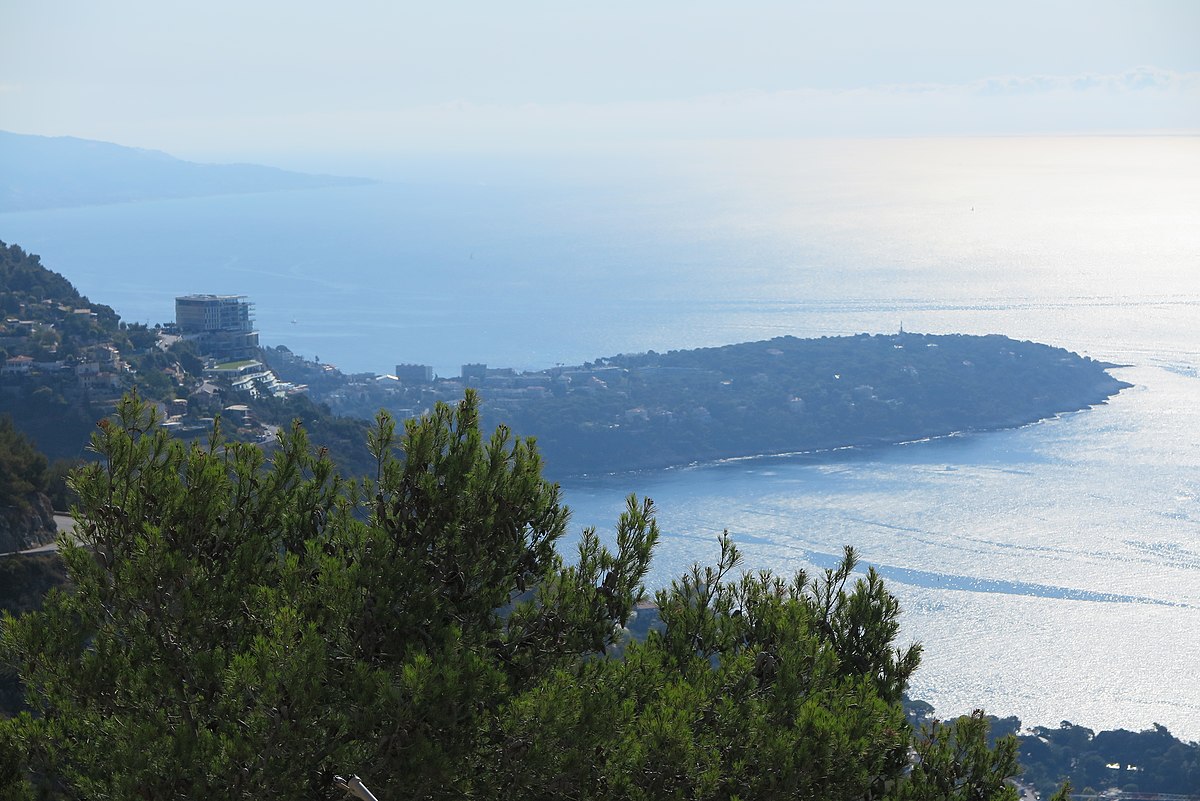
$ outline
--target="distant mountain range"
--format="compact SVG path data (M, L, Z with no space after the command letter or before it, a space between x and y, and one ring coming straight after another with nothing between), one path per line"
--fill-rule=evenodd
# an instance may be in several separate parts
M250 164L204 164L185 161L160 152L71 137L44 137L0 131L0 212L128 202L133 201L370 184L368 179L306 174Z

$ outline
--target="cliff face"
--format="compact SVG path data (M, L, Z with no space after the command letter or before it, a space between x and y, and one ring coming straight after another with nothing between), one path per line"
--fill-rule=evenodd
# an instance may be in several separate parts
M57 530L52 506L47 496L41 493L28 493L23 499L27 507L23 509L18 506L10 506L0 510L0 554L23 550L53 541Z

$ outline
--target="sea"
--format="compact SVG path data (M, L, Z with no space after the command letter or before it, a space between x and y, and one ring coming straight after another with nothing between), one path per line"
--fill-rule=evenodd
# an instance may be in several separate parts
M568 554L585 525L609 537L629 492L654 499L663 536L647 584L663 588L694 563L714 563L721 531L729 531L749 570L816 571L832 565L847 543L882 574L903 605L901 642L921 641L925 655L910 691L948 717L978 708L1034 726L1145 729L1158 722L1186 740L1200 740L1200 142L1189 135L938 139L682 141L543 155L395 158L360 171L379 180L370 185L0 214L0 238L41 255L44 263L133 323L170 321L174 296L191 293L244 293L254 302L261 339L352 372L388 373L396 363L423 363L446 377L470 361L533 370L624 353L710 346L788 335L807 337L898 331L996 333L1054 344L1114 364L1113 373L1134 386L1102 405L1013 430L950 436L871 450L740 459L659 470L562 479L565 498L574 511Z

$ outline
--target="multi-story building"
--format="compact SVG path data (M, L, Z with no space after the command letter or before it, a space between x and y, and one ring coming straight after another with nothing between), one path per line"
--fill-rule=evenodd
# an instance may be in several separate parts
M255 358L258 354L258 334L253 325L253 304L241 295L189 295L176 298L176 322L180 335L189 340L195 341L202 355L210 356L220 363Z
M397 364L395 368L395 377L405 384L429 384L433 382L433 375L432 366L428 365L414 364Z
M461 372L461 376L463 383L469 386L480 386L485 382L488 374L487 365L483 363L462 364Z

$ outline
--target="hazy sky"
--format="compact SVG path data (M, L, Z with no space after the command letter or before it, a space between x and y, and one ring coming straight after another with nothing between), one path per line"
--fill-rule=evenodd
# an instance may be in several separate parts
M307 0L209 0L203 3L40 0L0 0L0 129L50 135L73 135L166 150L188 158L260 160L345 151L371 154L571 148L604 143L688 137L839 136L1200 130L1200 3L1195 0L1068 0L861 2L704 2L700 0L573 2L311 2Z

